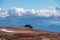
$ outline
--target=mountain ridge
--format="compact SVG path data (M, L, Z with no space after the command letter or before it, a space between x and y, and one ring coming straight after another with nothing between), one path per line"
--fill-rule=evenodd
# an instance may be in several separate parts
M0 39L3 40L60 40L60 33L52 32L50 32L42 30L37 30L33 28L32 28L29 26L25 26L21 28L9 27L4 27L0 26Z

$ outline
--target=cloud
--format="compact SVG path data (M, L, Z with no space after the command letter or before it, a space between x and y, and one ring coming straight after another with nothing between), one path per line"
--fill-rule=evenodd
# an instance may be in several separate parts
M11 8L8 12L8 14L16 16L16 15L19 16L23 16L24 13L26 13L26 10L22 8L16 8L15 7Z
M6 11L0 8L0 17L5 17L9 16L8 11Z
M38 10L37 9L37 14L40 16L48 17L53 16L60 16L60 10L54 9L56 8L46 8Z
M58 18L53 18L51 19L46 19L45 21L45 19L40 22L36 23L39 25L43 25L47 26L52 25L60 25L60 19Z
M58 19L52 19L48 21L50 23L48 24L60 25L60 19L56 18Z
M25 16L26 14L27 18L29 16L35 16L44 17L48 17L55 16L57 16L55 17L60 16L60 10L58 10L58 9L53 7L49 8L37 9L36 10L34 9L29 10L22 8L18 8L14 7L10 9L6 11L7 10L2 10L0 7L0 17L4 17L11 16Z

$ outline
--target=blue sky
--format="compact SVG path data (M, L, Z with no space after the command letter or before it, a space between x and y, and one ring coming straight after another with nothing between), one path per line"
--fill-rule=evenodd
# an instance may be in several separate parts
M60 0L0 0L0 8L3 8L8 9L13 7L17 7L29 9L37 9L50 7L59 7L60 5Z
M35 29L37 29L41 30L39 29L44 30L56 32L60 32L60 0L0 0L0 26L19 26L17 27L22 26L24 26L22 25L28 24L32 25Z

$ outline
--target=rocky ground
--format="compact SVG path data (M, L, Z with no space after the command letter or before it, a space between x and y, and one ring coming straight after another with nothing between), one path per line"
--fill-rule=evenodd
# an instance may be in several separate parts
M9 27L4 27L0 26L0 40L60 40L60 33L51 32L40 30L33 29L32 27L28 26L27 27L25 26L21 28Z

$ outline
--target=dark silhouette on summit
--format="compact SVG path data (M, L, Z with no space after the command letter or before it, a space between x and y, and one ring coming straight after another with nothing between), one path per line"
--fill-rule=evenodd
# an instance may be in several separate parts
M30 25L28 24L23 27L25 27L34 28Z

